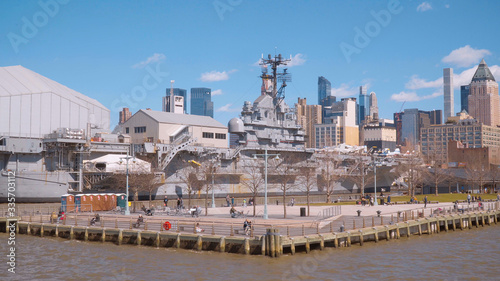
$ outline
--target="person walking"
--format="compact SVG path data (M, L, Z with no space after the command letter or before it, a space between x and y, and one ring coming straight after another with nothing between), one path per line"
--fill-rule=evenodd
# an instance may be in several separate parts
M230 198L228 194L226 197L227 208L228 207L230 206Z
M471 197L470 192L467 196L468 205L470 205Z
M231 197L231 205L234 206L234 197Z
M428 201L427 196L426 195L424 198L424 207L425 209Z
M168 201L168 197L166 196L165 195L164 202L165 211L167 211L168 206L167 205Z

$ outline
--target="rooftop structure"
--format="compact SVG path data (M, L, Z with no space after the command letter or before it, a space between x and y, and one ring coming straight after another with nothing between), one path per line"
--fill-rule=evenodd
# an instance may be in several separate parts
M469 114L485 125L495 126L500 125L500 100L498 88L498 84L492 74L488 67L483 59L479 65L472 79L469 90L468 102Z

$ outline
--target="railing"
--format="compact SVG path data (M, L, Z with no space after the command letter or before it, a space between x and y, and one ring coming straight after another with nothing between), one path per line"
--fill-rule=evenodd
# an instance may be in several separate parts
M322 217L325 218L329 218L334 216L338 216L341 215L341 205L336 205L338 206L333 206L329 208L322 210Z

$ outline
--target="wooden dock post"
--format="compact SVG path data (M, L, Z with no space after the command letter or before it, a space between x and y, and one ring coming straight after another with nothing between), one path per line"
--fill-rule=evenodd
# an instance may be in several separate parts
M335 235L334 238L334 247L337 248L339 247L339 243L337 235Z
M30 223L28 223L27 228L27 234L30 235L31 235L31 220ZM31 219L31 217L29 218Z
M420 237L422 235L422 231L421 222L417 220L418 224L418 233Z
M40 230L40 237L43 237L44 235L44 225L45 224L41 223Z
M399 239L400 239L400 228L399 224L396 224L396 238Z
M225 236L222 236L219 241L219 252L225 252Z
M347 232L348 236L347 237L347 246L350 247L351 245L351 233L349 232Z
M479 225L479 219L477 214L476 212L475 219L475 223L477 229Z
M270 230L269 234L270 242L270 256L272 257L276 257L276 252L275 237L274 232L273 234ZM306 246L306 252L307 250L307 244Z
M305 245L306 253L310 253L310 242L308 237L306 237L306 243Z
M88 227L86 227L85 230L84 237L84 241L87 242L88 240Z
M444 217L444 220L445 232L448 232L448 221L446 217Z
M295 243L294 238L290 238L291 240L291 244L290 248L292 256L293 255L295 255L295 251L296 251L295 247Z
M266 235L265 233L262 237L261 235L261 255L265 256L266 254L266 245L267 247L266 243L267 239L266 240Z
M160 238L161 240L160 236L160 232L157 232L156 235L156 247L159 248L161 243ZM161 231L161 228L160 229Z
M324 250L325 245L324 240L323 234L322 236L320 233L320 250Z
M389 227L387 226L385 226L386 232L386 240L389 241L390 237Z
M353 229L356 229L355 219L353 219Z
M234 236L233 222L232 224L231 222L230 235L230 236Z
M101 237L103 244L106 240L106 232L105 228L102 228L102 237Z
M245 255L249 255L250 253L250 247L249 240L250 239L246 238L245 237L244 246Z
M60 226L56 225L55 228L55 235L58 239L59 235L59 232L58 227Z
M118 236L118 245L122 245L123 237L123 233L122 229L119 229Z
M70 240L73 240L74 238L74 230L73 226L71 226L70 231Z
M137 231L137 245L140 246L142 241L141 232L142 231Z
M196 249L197 251L201 251L202 249L202 236L200 235L197 236Z
M359 230L360 235L359 236L360 246L363 246L363 234L362 230Z
M377 232L376 228L373 228L375 232L374 231L375 243L377 243L379 239L378 234L378 230Z
M180 248L181 241L180 239L180 235L182 234L178 233L177 232L176 240L174 246L176 248Z
M453 230L456 231L456 221L455 217L452 216L452 218Z
M406 222L407 236L408 237L410 237L411 233L410 232L410 227L408 222Z

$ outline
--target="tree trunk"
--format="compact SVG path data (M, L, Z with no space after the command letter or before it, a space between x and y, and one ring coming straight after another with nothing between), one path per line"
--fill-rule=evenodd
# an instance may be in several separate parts
M310 193L308 189L307 194L307 215L309 218L310 214Z
M209 215L208 214L208 189L206 190L205 203L205 216Z
M327 198L326 203L330 203L331 201L331 195L329 191L327 193Z
M435 185L435 196L438 196L438 183L436 180Z
M286 191L285 193L286 188L283 192L283 200L284 216L285 220L286 218L286 204L287 206L286 199Z
M256 195L254 192L253 197L253 217L255 217L256 213Z

